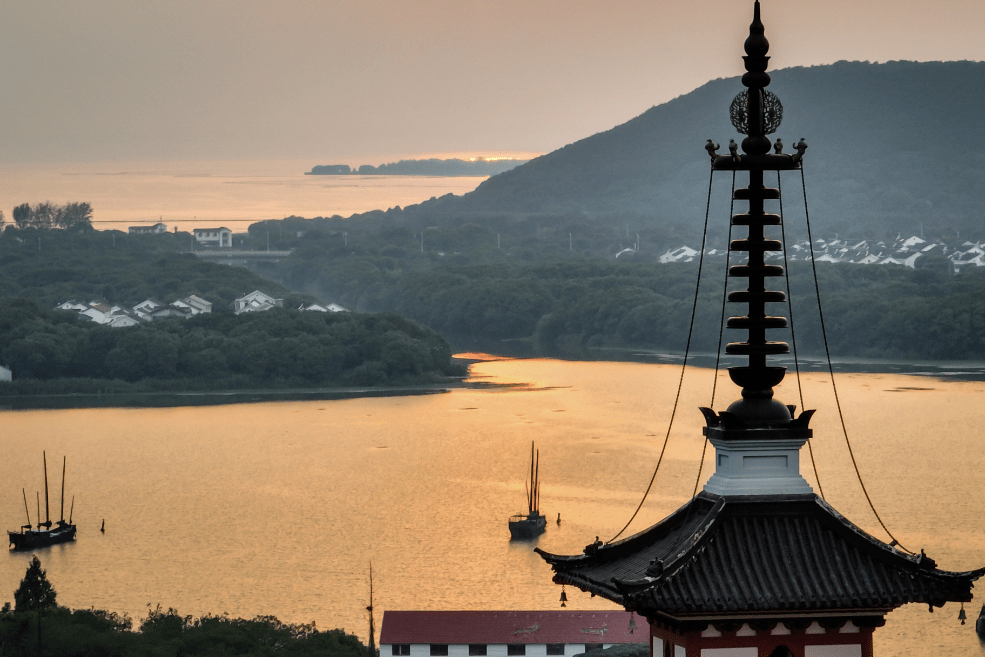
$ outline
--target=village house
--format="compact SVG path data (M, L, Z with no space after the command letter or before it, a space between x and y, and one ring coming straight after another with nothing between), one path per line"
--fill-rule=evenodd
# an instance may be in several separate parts
M159 301L149 298L144 301L134 306L133 311L139 318L146 321L150 321L150 312L165 305Z
M224 227L217 228L198 228L193 230L193 237L200 246L219 248L232 248L232 231Z
M338 304L332 303L326 305L314 304L310 304L306 306L303 304L297 309L301 312L350 312L348 309Z
M159 234L167 232L167 226L163 223L159 223L149 226L132 226L128 227L128 234Z
M258 290L256 290L239 298L234 301L234 313L238 315L245 312L261 312L269 310L275 307L283 307L283 299L276 299Z
M114 328L124 328L137 325L141 323L141 320L137 317L130 313L126 313L109 317L107 322L104 325Z
M959 247L952 247L940 242L929 242L924 238L916 236L905 238L898 236L895 240L872 242L865 240L853 242L841 239L815 239L812 246L806 239L790 244L786 259L782 251L764 253L764 261L811 261L838 264L888 265L893 264L915 269L921 257L932 254L940 254L951 262L951 273L957 273L968 267L985 267L985 249L983 245L967 241ZM668 251L658 258L661 263L693 262L698 251L685 245ZM704 254L710 257L724 254L716 249L707 249ZM626 251L615 254L617 258Z
M187 318L200 313L210 313L212 304L194 294L169 304L165 304L150 298L134 306L131 311L116 305L111 306L98 300L86 303L72 300L57 305L56 309L76 312L96 323L114 328L122 328L136 325L143 321L149 321L171 317Z
M535 611L394 611L386 610L384 614L380 632L380 657L545 657L550 656L571 657L596 648L605 648L621 644L638 644L647 652L650 630L646 620L624 611L591 611L569 610Z
M682 246L676 249L668 251L659 257L659 263L682 262L691 262L699 252L696 250L686 246Z
M192 295L176 301L171 304L188 308L191 312L192 315L203 313L211 313L212 309L212 303L195 295Z

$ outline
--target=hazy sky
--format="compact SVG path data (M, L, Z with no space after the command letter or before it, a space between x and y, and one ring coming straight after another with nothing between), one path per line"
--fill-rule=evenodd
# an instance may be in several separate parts
M488 0L228 0L7 0L0 11L0 162L95 160L311 158L320 163L378 163L394 155L437 152L494 151L547 152L629 120L646 110L716 78L741 74L741 47L753 12L750 0L623 0L594 1ZM763 17L771 44L772 68L830 63L840 60L985 60L985 1L951 0L940 3L909 0L763 0Z

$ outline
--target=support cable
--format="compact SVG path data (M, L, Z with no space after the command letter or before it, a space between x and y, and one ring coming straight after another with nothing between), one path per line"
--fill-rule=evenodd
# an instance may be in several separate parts
M837 390L824 323L823 314L821 307L819 288L813 249L813 242L811 232L807 200L805 176L801 167L801 175L806 219L815 290L818 306L821 330L824 344L826 357L836 404L843 432L856 475L869 506L877 520L885 532L892 540L891 544L910 554L915 554L903 546L890 531L879 515L868 493L860 473L849 438Z
M714 404L717 386L717 378L719 373L725 320L725 315L728 287L728 277L731 249L726 248L725 277L723 283L723 289L719 328L718 346L716 352L716 359L711 397L710 408L714 408ZM696 495L700 484L704 461L709 440L705 436L698 472L692 494L692 500ZM728 236L726 244L730 246L732 233L732 224L731 219L734 209L734 200L736 172L732 171L731 199L730 203Z
M791 338L801 412L806 409L804 401L795 334L794 329L794 322L792 306L792 297L790 290L788 254L787 243L785 235L785 221L783 211L781 179L780 172L777 170L777 183L779 195L779 208L781 232L781 237L783 248L784 270L788 273L784 277L786 285L786 290ZM807 443L812 466L820 495L825 499L816 464L811 439L807 438Z
M684 357L677 390L671 416L657 463L648 485L639 504L627 523L618 533L606 542L607 544L619 538L627 529L639 513L653 485L666 451L674 420L680 399L692 337L698 299L698 292L700 288L700 282L706 245L712 186L714 169L710 169L708 193L706 207L706 214L704 224L694 299Z

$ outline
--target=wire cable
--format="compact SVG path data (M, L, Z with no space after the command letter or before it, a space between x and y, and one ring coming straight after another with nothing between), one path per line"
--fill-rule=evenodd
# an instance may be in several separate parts
M720 367L722 345L724 329L728 282L728 276L731 249L726 247L725 277L723 283L723 289L719 328L718 346L716 352L716 359L711 397L710 408L714 408L718 374ZM732 223L731 219L734 209L734 200L736 173L733 169L732 175L731 198L730 203L728 236L726 244L730 248L732 232ZM703 467L708 444L708 437L705 436L698 472L692 494L692 500L696 495L700 484Z
M821 306L819 289L808 210L805 175L801 166L801 174L808 235L815 290L817 299L820 322L826 357L836 404L843 432L856 475L869 506L882 528L892 540L893 544L909 554L914 554L900 543L890 531L879 515L868 493L860 473L849 438L837 390L824 323L823 312Z
M785 235L785 222L783 210L781 178L779 170L777 173L777 181L779 196L779 208L781 231L781 238L783 246L783 253L786 289L790 329L797 384L801 411L805 410L806 406L804 401L794 327L794 319L792 307L792 296L790 292L789 269L787 243ZM816 464L811 439L807 438L807 443L812 466L821 499L825 499Z
M695 318L706 244L714 169L711 169L709 177L708 195L706 205L706 213L699 259L697 278L686 347L673 408L657 463L648 485L639 504L628 521L618 533L606 542L607 544L619 538L635 519L642 507L653 485L666 451L680 399L687 362L689 354Z

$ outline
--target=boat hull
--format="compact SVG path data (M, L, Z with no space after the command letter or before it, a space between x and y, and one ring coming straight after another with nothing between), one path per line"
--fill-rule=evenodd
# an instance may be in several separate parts
M512 540L521 539L530 539L536 537L545 532L546 526L546 519L543 515L535 514L536 515L516 516L509 520L509 528Z
M31 530L20 532L8 532L10 546L15 550L28 550L73 541L76 535L76 526L72 523L49 531Z

